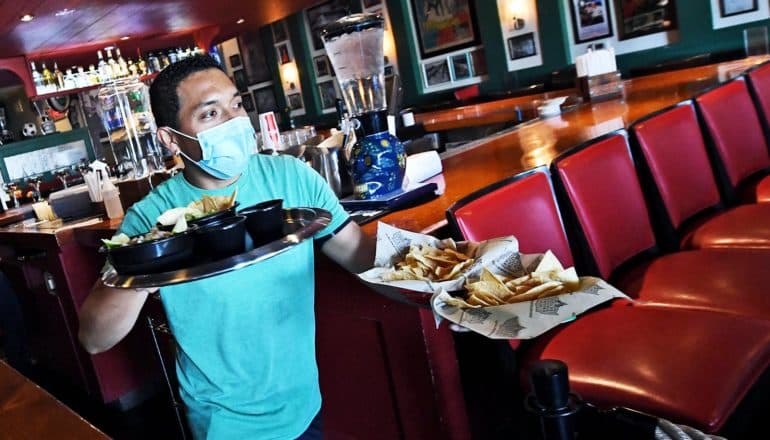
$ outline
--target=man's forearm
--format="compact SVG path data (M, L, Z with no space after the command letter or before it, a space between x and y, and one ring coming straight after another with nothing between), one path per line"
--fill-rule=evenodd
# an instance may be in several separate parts
M375 254L376 242L375 238L366 234L359 228L357 224L351 222L324 245L323 249L324 253L346 269L353 273L360 273L370 268L373 264Z
M150 291L146 290L116 289L105 286L101 281L97 281L90 294L79 311L80 325L78 336L82 345L89 353L94 354L108 350L124 338L133 327L140 311Z

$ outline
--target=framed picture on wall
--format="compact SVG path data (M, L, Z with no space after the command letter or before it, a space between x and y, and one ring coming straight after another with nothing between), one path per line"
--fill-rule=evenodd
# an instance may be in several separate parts
M255 110L255 106L253 98L251 93L247 93L242 95L241 94L243 109L247 112L252 112Z
M479 40L479 34L476 22L474 1L470 0L411 0L412 4L414 22L422 58L426 58L477 44Z
M508 46L509 56L511 60L515 60L536 55L537 52L534 33L529 33L512 37L507 40Z
M288 34L286 26L286 22L282 19L271 24L271 29L273 38L273 42L276 43L282 42L288 39Z
M463 54L455 55L450 58L452 69L452 76L455 81L466 79L472 77L470 64L469 59L469 54L465 53Z
M351 2L347 0L330 0L309 8L305 10L306 17L312 40L312 49L315 51L323 50L323 44L320 36L322 28L327 25L348 14L348 8Z
M248 90L248 85L246 81L245 73L243 69L240 69L233 72L233 80L235 84L238 91L243 93Z
M288 103L291 110L296 110L301 109L303 108L303 104L302 95L299 93L295 93L293 94L289 94L287 97Z
M325 81L318 84L318 88L321 101L321 105L322 109L334 108L337 97L337 94L334 80L328 80L330 81Z
M612 25L610 15L608 0L570 0L570 6L572 18L572 26L575 43L577 44L609 37L613 35Z
M234 54L229 57L230 67L234 69L237 68L241 67L241 58L239 54Z
M267 61L266 56L265 47L258 31L245 32L238 37L239 47L240 45L243 66L246 76L246 80L249 85L270 81L272 77Z
M720 14L721 17L727 17L740 14L756 11L758 10L758 0L719 0Z
M320 55L313 58L317 77L321 77L330 75L330 64L328 59L326 55Z
M449 82L451 81L451 79L448 61L445 57L440 60L424 64L425 82L427 86L434 86Z
M253 94L257 111L260 113L264 113L272 111L278 111L278 107L276 101L275 95L272 85L267 87L261 88L253 91Z
M657 1L640 1L616 0L615 8L618 19L618 36L619 40L624 40L646 35L673 30L677 28L676 9L675 0Z
M277 56L279 64L286 64L291 62L292 58L290 53L288 44L284 43L276 45Z

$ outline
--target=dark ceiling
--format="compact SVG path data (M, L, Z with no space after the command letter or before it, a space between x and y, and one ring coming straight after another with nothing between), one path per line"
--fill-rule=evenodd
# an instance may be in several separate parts
M129 36L133 41L149 40L170 35L190 34L196 30L218 25L221 29L215 38L215 42L237 35L242 30L254 29L260 26L280 19L323 0L127 0L0 0L0 59L24 54L31 58L58 53L72 53L91 50L98 47L118 42L122 36ZM32 14L36 18L29 22L19 21L23 14ZM235 24L240 17L246 20L241 24ZM61 13L68 10L72 13Z

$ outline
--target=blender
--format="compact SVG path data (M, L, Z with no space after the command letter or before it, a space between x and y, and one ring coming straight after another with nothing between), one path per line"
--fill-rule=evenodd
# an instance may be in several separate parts
M355 199L368 199L377 198L401 189L403 184L406 159L405 151L399 140L388 131L383 49L384 21L381 16L373 14L352 14L326 26L321 33L326 52L336 73L347 111L350 124L355 131L356 141L351 150L348 166L354 186L353 191Z

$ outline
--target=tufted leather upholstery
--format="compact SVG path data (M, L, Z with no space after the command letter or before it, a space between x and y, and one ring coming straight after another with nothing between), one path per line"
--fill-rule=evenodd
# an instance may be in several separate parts
M677 310L655 307L640 307L617 304L611 307L590 312L568 325L557 328L537 339L527 354L526 366L539 359L562 359L568 364L571 388L593 404L611 406L618 405L627 406L711 432L717 431L766 367L770 353L770 323L745 319L736 319L729 315L690 310Z
M737 79L716 88L697 97L696 102L721 163L724 167L729 183L735 189L753 174L770 166L770 156L760 121L745 82L741 79Z
M515 235L519 241L519 247L522 253L540 253L550 249L565 266L571 266L573 262L546 169L541 168L525 172L477 191L462 199L447 210L447 218L464 239L479 241L507 235Z
M682 248L746 247L751 248L770 248L770 205L746 205L726 211L706 212L710 208L715 209L720 207L720 198L694 108L689 104L683 104L654 115L634 125L632 131L639 148L638 158L647 164L645 171L649 174L663 205L671 227L679 231Z

